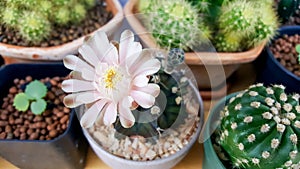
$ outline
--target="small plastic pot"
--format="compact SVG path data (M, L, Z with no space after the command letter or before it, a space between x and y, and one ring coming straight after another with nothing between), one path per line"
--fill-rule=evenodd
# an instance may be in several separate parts
M264 83L265 85L278 84L282 84L287 87L286 88L286 92L289 93L300 93L300 77L298 77L294 74L288 70L277 61L274 56L269 47L267 46L261 55L261 62L259 66L260 67L260 71L258 74L257 78L257 82ZM285 34L290 35L300 34L300 26L285 26L280 28L279 33L279 35L274 39L277 39Z
M23 169L51 169L55 168L68 169L80 169L84 168L88 144L84 136L74 110L71 113L69 121L69 126L63 134L53 140L45 141L33 140L35 141L27 140L22 141L20 140L0 140L0 155L2 157L16 166ZM39 79L47 77L62 76L66 76L69 72L63 65L62 63L58 64L14 64L3 66L0 70L0 86L1 90L0 95L0 102L2 106L2 98L7 95L9 87L12 86L14 78L24 78L29 75L35 79Z

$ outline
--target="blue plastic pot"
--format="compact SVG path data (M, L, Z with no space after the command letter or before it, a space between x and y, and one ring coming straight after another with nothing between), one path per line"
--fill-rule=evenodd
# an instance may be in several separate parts
M55 168L64 169L80 169L84 168L88 144L82 132L80 125L76 116L75 111L72 111L70 117L69 125L66 131L61 135L53 140L45 141L33 140L35 141L27 140L22 141L20 140L0 140L0 154L2 157L21 169L51 169ZM64 68L63 64L56 64L15 64L3 66L0 70L0 102L2 106L2 98L7 95L9 87L13 85L13 80L16 78L24 78L29 75L35 79L39 79L47 77L61 76L65 76L70 72Z
M261 58L264 59L260 64L259 66L261 70L257 77L257 82L260 82L266 84L264 85L278 84L282 84L287 87L286 88L286 92L289 93L300 93L300 77L298 77L288 70L277 61L271 51L269 47L267 46L261 55ZM300 26L286 26L281 28L280 27L279 34L275 39L279 38L280 37L285 34L290 35L300 34Z
M215 151L213 147L212 141L210 135L211 137L211 135L217 127L218 123L217 120L220 119L220 113L222 109L223 109L227 102L229 102L230 98L231 98L238 94L239 93L234 93L225 97L218 102L214 107L210 113L207 119L204 130L204 138L208 138L204 143L204 157L203 162L202 169L226 169L225 165L222 162L219 158Z

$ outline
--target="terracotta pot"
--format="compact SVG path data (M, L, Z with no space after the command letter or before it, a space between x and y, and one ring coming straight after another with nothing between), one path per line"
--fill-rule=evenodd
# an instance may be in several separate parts
M189 52L185 54L185 62L189 65L197 80L198 86L200 90L211 89L218 88L226 83L226 79L231 75L238 69L241 64L251 62L257 58L264 47L265 43L264 43L254 48L244 52L229 53L201 52ZM151 35L141 23L138 18L138 12L137 8L138 0L129 0L124 8L125 16L129 24L141 40L143 45L152 48L158 48L158 46Z
M83 43L85 36L82 37L62 45L50 47L25 47L0 43L0 55L4 56L6 63L24 62L40 61L58 61L63 59L66 55L71 54L76 54L79 48ZM106 0L107 6L107 10L113 12L113 17L108 23L101 27L97 30L105 31L109 37L112 37L117 30L121 26L123 18L123 14L122 7L118 0ZM91 36L94 32L90 34Z

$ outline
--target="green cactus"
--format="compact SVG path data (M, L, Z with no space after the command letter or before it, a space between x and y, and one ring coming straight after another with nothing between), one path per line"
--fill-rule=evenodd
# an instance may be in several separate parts
M277 7L277 11L279 16L282 20L284 22L288 20L295 12L298 8L300 4L300 0L280 0Z
M37 43L39 42L48 35L51 29L51 27L50 23L44 16L34 12L26 12L25 14L24 12L24 17L21 21L20 19L20 25L19 29L22 36L29 41Z
M174 124L177 119L183 119L187 117L187 113L184 101L183 100L185 95L188 93L189 83L186 77L180 72L172 73L171 69L172 70L179 65L183 63L184 59L184 54L183 50L179 49L172 49L169 53L167 61L165 68L161 68L161 70L150 78L151 83L157 83L160 87L161 93L156 99L158 106L156 105L149 109L138 108L139 111L144 111L144 113L137 112L133 111L136 121L133 127L129 128L123 128L119 121L115 125L116 130L123 134L128 136L135 135L140 135L146 138L159 136L162 130L170 128ZM166 104L164 110L160 110L163 106L164 99L166 99ZM149 120L143 123L143 119ZM148 116L145 118L145 114ZM164 93L165 97L162 95ZM143 116L140 115L143 114Z
M213 42L217 51L222 52L226 51L227 52L232 52L241 51L243 49L241 45L241 38L234 34L223 34L219 32L214 38L214 42Z
M204 26L199 24L200 20L198 16L197 10L189 3L184 0L173 0L161 1L157 2L153 0L150 2L140 4L141 8L140 11L143 13L147 13L143 21L147 28L152 34L156 41L158 45L162 47L167 49L174 48L181 48L186 51L198 43L201 36L201 32L199 31L199 27ZM152 7L146 7L147 3L150 6ZM206 26L203 30L207 30Z
M249 169L276 168L298 168L300 165L300 154L297 153L300 151L300 145L298 141L300 133L300 115L299 94L290 95L286 95L284 86L280 85L274 85L271 87L266 87L260 84L250 86L250 88L232 97L221 113L222 120L221 118L219 137L219 143L230 159L233 167Z
M0 8L2 12L0 15L1 23L8 28L16 31L20 33L22 37L23 37L32 44L38 44L41 40L45 39L49 35L53 25L58 26L63 26L68 24L79 23L83 20L86 15L86 10L96 5L96 0L47 0L49 1L41 0L1 0L0 4ZM45 25L38 25L43 24ZM33 20L36 19L36 21Z

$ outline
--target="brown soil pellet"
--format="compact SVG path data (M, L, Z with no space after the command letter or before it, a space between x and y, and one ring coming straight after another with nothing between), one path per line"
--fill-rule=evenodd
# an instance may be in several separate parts
M107 11L105 6L102 0L99 1L96 6L91 9L87 11L87 16L82 21L77 24L68 24L64 26L53 25L53 28L50 33L49 37L38 44L28 42L21 37L19 33L11 29L6 28L5 24L0 25L0 42L14 45L23 46L28 46L47 47L60 45L64 43L70 42L74 40L90 33L96 30L101 26L107 23L113 17L112 13Z
M9 88L9 92L6 97L3 98L3 103L0 110L0 139L39 140L50 140L64 133L67 128L69 121L70 113L70 109L64 106L63 99L66 94L60 89L61 83L65 78L57 77L40 79L45 83L52 84L50 89L47 94L45 98L46 101L51 104L51 109L48 109L40 115L34 115L29 109L25 112L21 112L17 110L12 106L13 100L18 91L25 92L21 90L21 86L35 79L29 76L24 79L14 79L14 86Z
M287 36L289 35L284 35L280 38L276 39L270 46L270 49L274 56L279 62L282 66L283 66L288 70L295 74L296 76L300 77L299 70L300 72L300 64L298 61L298 54L295 49L296 44L300 44L300 35L296 34L297 35Z

